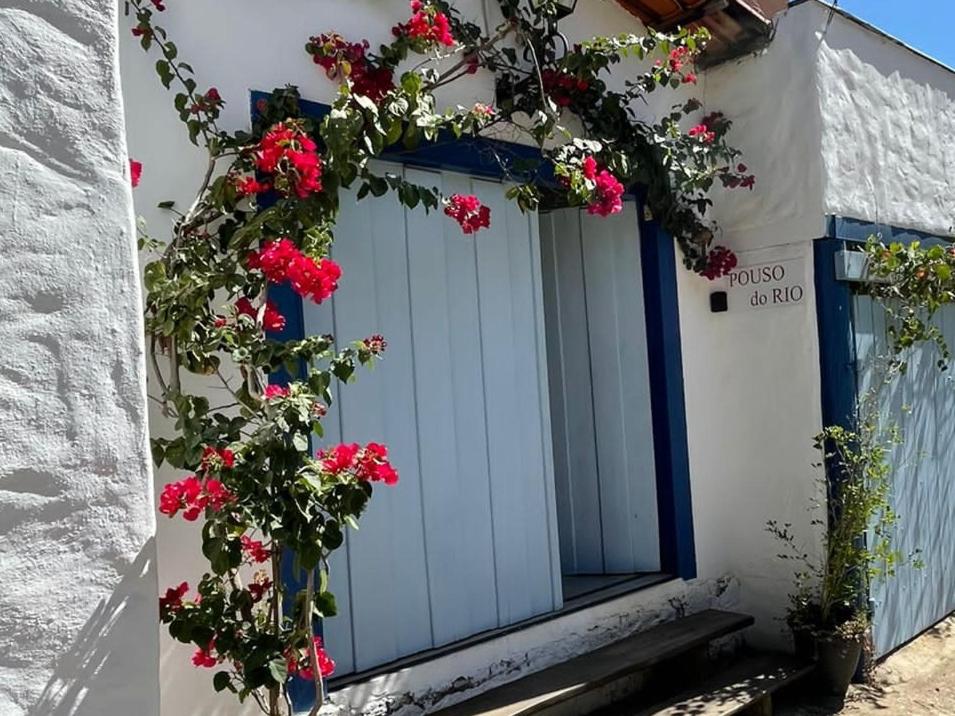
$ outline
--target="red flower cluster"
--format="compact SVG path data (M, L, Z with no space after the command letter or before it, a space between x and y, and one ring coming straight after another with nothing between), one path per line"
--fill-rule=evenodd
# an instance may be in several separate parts
M129 162L131 182L132 187L136 189L140 183L142 172L142 164L130 158Z
M256 153L256 167L261 171L276 176L276 189L287 195L292 193L303 199L313 193L320 192L322 188L321 178L323 167L321 159L318 154L316 143L298 126L282 122L275 125L263 136Z
M724 186L731 189L740 188L746 188L751 190L755 187L756 176L751 174L747 175L748 167L742 163L737 166L735 174L728 169L721 174L720 177Z
M374 355L379 355L383 353L387 347L388 343L381 334L375 334L363 339L363 345Z
M177 611L183 607L182 599L189 590L189 586L187 582L183 582L177 587L171 587L167 589L165 595L159 598L160 617L164 618L168 613Z
M716 138L716 133L711 130L707 123L704 122L692 128L688 131L688 136L691 138L699 138L702 143L708 144L713 142Z
M206 647L197 649L192 658L192 662L196 667L205 668L213 668L218 664L219 660L213 653L215 646L215 636Z
M289 395L289 388L274 384L269 384L263 391L263 398L268 401L276 398L285 397Z
M591 156L586 156L582 162L582 172L585 178L592 181L596 179L598 168L596 160Z
M199 96L196 100L190 107L191 114L210 113L217 114L224 104L220 94L216 88L212 87L203 95Z
M246 261L248 269L260 269L272 283L281 283L288 280L295 292L318 303L330 297L337 288L337 282L341 275L341 270L338 264L327 258L323 258L318 261L306 256L288 237L274 241L265 242L260 251L250 253Z
M451 31L449 19L445 14L430 7L426 8L421 0L411 0L410 5L413 15L407 23L396 26L393 30L395 36L405 36L413 40L422 40L428 43L435 43L447 46L453 46L455 41Z
M259 603L273 585L271 580L263 572L259 572L255 576L253 580L248 587L253 603Z
M588 213L592 215L608 216L620 212L622 208L622 196L625 190L623 184L605 168L597 173L594 179L596 185L593 197L587 208ZM588 167L585 161L584 173L587 177Z
M685 63L689 61L691 53L689 49L683 45L679 47L675 48L669 53L668 66L672 72L679 72L683 67Z
M353 92L366 96L377 102L394 88L393 72L390 68L373 65L365 55L369 46L367 41L360 43L350 43L335 32L312 37L306 47L307 52L313 55L314 63L324 68L327 76L333 80L338 80L343 72L351 79Z
M737 266L738 260L735 254L727 248L722 246L715 246L709 252L707 258L707 265L700 274L710 280L714 280L727 275Z
M268 561L271 556L271 551L265 548L262 542L258 540L254 540L246 535L241 535L240 542L242 550L251 562L262 563Z
M549 68L541 70L541 79L545 93L553 99L556 104L561 107L569 106L575 100L574 93L585 93L590 87L590 83L585 79L577 77L564 70L559 72Z
M235 178L234 184L237 194L241 197L264 193L271 189L271 185L266 182L259 182L252 176Z
M218 472L224 469L230 469L234 467L235 459L233 451L227 448L217 448L210 446L205 446L200 463L200 469L204 472Z
M495 107L481 103L475 103L472 109L472 114L479 118L485 119L489 119L495 116L496 112Z
M194 521L208 508L217 512L234 499L234 495L219 480L212 478L202 480L196 476L191 476L178 482L167 484L161 493L159 512L173 518L182 509L185 520Z
M286 324L285 318L279 311L277 307L271 300L267 300L264 311L262 324L265 330L272 331L279 331L283 330ZM247 297L242 297L236 302L235 307L237 314L249 316L254 321L258 321L258 310Z
M157 11L161 12L165 10L164 0L151 0L152 4L153 4Z
M362 449L357 443L347 444L340 444L330 449L319 451L318 456L324 470L336 475L349 471L353 472L357 480L380 481L388 485L392 485L398 483L398 473L388 461L387 456L387 448L381 444L370 442Z
M459 223L464 234L472 234L483 228L490 227L490 208L481 204L476 196L468 195L454 194L448 199L444 210L445 214L454 219Z
M309 662L310 650L306 649L304 655L300 657L297 652L289 652L286 656L289 675L298 675L298 676L309 681L314 680L314 672ZM325 651L321 637L315 635L314 642L318 662L319 672L323 678L331 676L335 669L335 663Z

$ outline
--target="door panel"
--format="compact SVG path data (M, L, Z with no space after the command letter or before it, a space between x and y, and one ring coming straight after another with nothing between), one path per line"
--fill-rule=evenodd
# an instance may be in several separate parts
M608 218L595 217L576 209L553 212L545 218L541 236L544 265L545 307L555 451L555 474L561 536L561 561L565 574L602 574L656 571L660 568L658 522L645 319L637 217L633 203L627 203L623 212Z
M323 630L340 674L371 668L395 659L558 608L561 603L547 403L540 291L536 217L520 215L504 197L506 186L455 174L405 169L407 180L440 188L444 194L475 193L492 208L492 228L467 237L442 212L405 211L392 196L343 202L333 257L342 265L343 276L334 299L324 306L305 305L306 334L333 332L341 344L378 332L389 342L383 359L373 371L360 371L356 382L340 390L341 400L330 410L327 442L386 442L401 480L394 488L377 486L368 511L332 562L332 588L339 600L340 616L326 620ZM400 169L379 165L379 171Z

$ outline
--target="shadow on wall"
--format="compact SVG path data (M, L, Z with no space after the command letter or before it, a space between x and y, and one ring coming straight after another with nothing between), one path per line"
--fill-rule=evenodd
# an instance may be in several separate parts
M158 661L154 640L142 641L143 619L150 619L158 631L158 617L156 603L144 604L144 595L151 595L155 590L155 539L150 539L130 565L108 600L101 602L79 633L70 648L60 656L39 700L28 712L32 716L110 716L123 713L134 713L138 716L157 716L159 712ZM151 687L155 693L155 698L142 698Z

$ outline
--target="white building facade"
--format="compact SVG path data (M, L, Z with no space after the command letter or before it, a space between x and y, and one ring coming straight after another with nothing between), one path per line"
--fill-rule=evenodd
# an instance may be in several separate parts
M525 216L504 204L504 184L475 161L421 156L400 168L412 179L482 196L498 220L475 238L451 235L443 217L405 211L389 198L344 205L335 254L346 274L334 303L302 314L299 331L353 337L382 332L391 344L382 366L343 392L328 438L388 442L403 481L392 491L379 493L332 569L342 612L322 627L339 669L331 700L343 708L376 714L432 710L659 622L713 606L751 613L758 619L750 638L757 646L780 647L791 572L764 524L789 521L808 551L819 549L806 509L819 494L812 438L837 413L833 347L824 328L834 308L825 252L872 229L946 237L955 208L951 167L955 167L955 74L818 0L808 0L778 16L775 39L764 51L703 72L693 94L735 122L730 138L758 179L754 191L714 194L719 240L741 257L734 276L714 283L682 270L676 248L636 200L601 224L575 210ZM159 201L185 202L205 162L186 137L148 58L109 3L90 18L41 4L45 11L0 10L9 27L20 70L0 82L11 115L0 159L12 177L42 152L58 161L30 175L54 177L31 193L51 203L23 202L8 181L3 213L17 246L42 247L53 233L52 215L80 247L90 278L48 271L52 248L39 249L0 278L9 312L0 318L16 349L0 356L0 399L11 401L0 418L0 528L5 534L3 572L37 575L0 597L17 618L0 617L0 653L24 654L0 665L0 714L239 714L232 696L213 694L209 673L192 667L189 649L158 632L154 595L203 571L195 526L153 518L152 495L177 476L166 467L151 475L145 438L146 405L132 217L122 141L145 167L134 210L160 238L172 222ZM335 90L302 49L310 35L330 30L380 43L407 11L405 2L287 0L278 7L199 0L170 6L161 19L203 86L215 86L227 102L220 124L232 130L249 126L253 94L293 83L318 111ZM113 435L109 450L49 419L59 407L21 401L29 365L70 366L65 376L32 371L38 393L54 401L90 400L97 417L81 427ZM643 30L639 20L612 1L583 0L561 27L570 40ZM67 286L82 306L101 306L103 335L56 329L70 344L48 355L24 315L50 331L74 304ZM24 68L42 66L30 44L61 42L64 35L90 52L100 72L73 77L58 65L31 76ZM439 98L449 104L493 101L493 78L479 75ZM885 646L923 624L948 603L940 596L931 609L885 632ZM467 0L455 5L475 22L494 24L495 3ZM70 459L53 457L41 445L62 443L61 430L76 446ZM71 168L65 158L89 141L90 167ZM727 291L728 311L711 312L712 292ZM111 608L124 618L122 629L101 626ZM91 476L54 489L56 473ZM87 501L85 511L70 509L70 489ZM93 269L113 281L102 296ZM27 78L43 92L23 100ZM45 96L57 97L59 110L45 111ZM372 416L360 408L371 401L383 408ZM150 416L154 436L169 428Z

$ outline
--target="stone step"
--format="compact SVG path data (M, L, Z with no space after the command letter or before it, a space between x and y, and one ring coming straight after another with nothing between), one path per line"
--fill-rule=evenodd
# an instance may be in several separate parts
M576 715L589 713L616 702L641 689L647 672L656 665L696 652L710 642L748 627L755 621L748 615L716 610L708 610L654 627L583 655L490 690L473 698L437 712L441 716L519 716L545 713L549 716Z
M729 716L735 714L752 714L756 716L772 716L772 696L778 690L809 674L813 668L812 664L783 655L757 655L749 657L665 702L648 708L628 708L624 704L607 711L606 716Z

